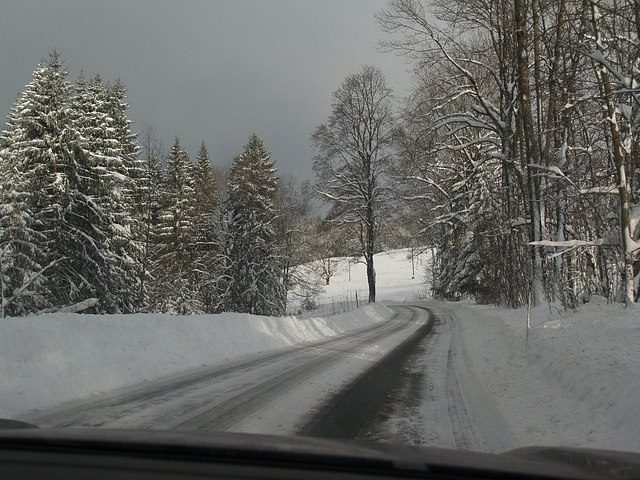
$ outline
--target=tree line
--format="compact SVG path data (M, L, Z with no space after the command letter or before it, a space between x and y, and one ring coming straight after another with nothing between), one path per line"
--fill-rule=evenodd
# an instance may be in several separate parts
M179 314L230 311L282 316L286 306L287 274L294 245L295 206L305 208L291 182L281 182L263 141L255 134L250 136L242 154L234 159L224 186L212 165L204 141L193 163L177 137L166 157L153 127L146 125L141 138L130 130L132 123L127 117L126 90L122 82L104 83L99 76L87 80L82 73L74 85L69 82L58 53L54 51L35 71L32 80L15 103L0 138L0 288L2 295L2 315L21 315L54 310L91 299L89 311L104 313L149 311Z
M379 250L381 227L403 228L414 241L437 252L432 295L453 301L469 296L480 302L516 307L551 302L570 309L596 295L629 304L640 297L640 151L636 137L640 122L640 0L391 0L376 17L387 35L382 48L404 54L413 64L413 90L399 103L392 96L379 69L366 66L359 73L349 76L333 95L330 119L314 131L316 192L332 207L326 221L353 229L368 270L370 301L375 301L375 273L372 254Z
M395 99L380 68L367 66L347 77L331 96L331 114L313 133L315 181L299 189L294 180L279 178L263 141L254 134L228 171L213 169L204 142L193 164L177 138L166 157L153 129L146 126L139 139L126 116L125 90L120 81L105 85L99 77L69 85L56 52L35 71L33 81L14 105L1 138L0 251L3 312L17 316L96 297L95 311L158 311L176 313L233 311L277 315L285 311L288 292L294 284L303 285L305 302L312 305L313 284L295 273L299 264L322 257L350 256L366 264L370 303L377 299L374 254L387 248L421 245L436 252L433 276L433 296L453 300L470 297L480 302L516 307L529 303L557 302L570 309L596 295L628 304L637 301L640 291L640 154L635 134L639 126L640 0L391 0L377 17L385 33L384 48L404 54L413 64L413 88L406 99ZM322 218L310 216L311 193L329 206ZM331 262L320 275L330 282Z
M636 0L391 0L377 18L388 35L383 42L384 48L405 54L414 64L414 87L400 114L401 130L397 146L396 179L413 222L412 230L426 243L438 247L435 295L454 300L468 295L480 301L516 307L528 303L558 302L570 308L596 295L627 303L638 300L640 273L640 153L636 136L640 122L640 2Z

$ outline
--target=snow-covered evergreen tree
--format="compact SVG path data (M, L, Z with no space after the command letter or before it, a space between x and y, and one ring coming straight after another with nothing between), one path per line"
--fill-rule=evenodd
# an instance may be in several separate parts
M501 287L505 280L501 268L499 256L505 248L497 241L500 223L496 217L496 206L492 204L488 184L496 183L490 172L483 169L486 165L475 164L460 169L460 180L453 184L447 212L435 220L441 224L442 233L437 247L440 254L438 258L439 265L437 283L434 287L434 294L443 298L458 299L466 295L473 296L479 303L487 303L505 301L500 297L503 291Z
M201 311L193 268L193 259L196 241L194 228L195 210L195 198L193 172L193 167L186 150L183 150L177 137L167 157L166 180L161 202L157 240L159 244L159 255L154 269L155 285L155 308L168 313L186 314Z
M140 241L141 247L138 253L138 260L140 267L137 304L146 309L155 309L156 307L153 303L154 293L157 283L152 273L161 246L157 240L160 223L159 219L160 211L161 193L164 187L164 173L160 161L164 155L162 143L156 131L152 125L148 123L142 126L141 142L144 153L141 159L141 169L139 177L134 177L136 186L134 194L135 215L138 220L138 232L136 236Z
M97 77L89 83L81 76L76 86L76 95L70 99L66 108L69 131L73 132L74 154L65 173L64 209L58 223L56 252L65 258L64 286L69 288L69 293L60 292L58 306L77 302L90 297L97 297L100 302L99 308L104 311L116 311L115 300L109 285L111 274L109 266L108 237L105 229L107 225L106 211L104 207L104 190L108 188L107 174L109 166L117 154L117 145L107 136L108 118L103 109L106 96L101 79Z
M194 187L195 203L194 220L195 250L193 266L197 285L201 301L206 311L211 312L216 311L220 306L219 292L216 287L218 277L220 273L220 259L219 255L222 249L219 228L219 198L217 188L217 176L212 167L209 154L204 140L196 157L197 163L194 170Z
M77 136L70 122L67 107L70 89L59 55L53 50L48 61L40 63L31 81L13 107L2 135L2 225L1 240L4 251L3 268L6 277L4 297L10 299L21 286L30 284L29 288L11 302L7 314L23 314L63 303L77 297L84 285L76 281L66 255L66 242L73 233L68 221L71 208L77 198L75 187L79 179L76 164L83 161L81 152L77 147Z
M12 301L6 308L2 307L2 315L22 315L48 306L49 297L46 293L46 278L39 274L46 260L44 248L45 237L39 230L29 202L29 187L23 177L14 173L14 168L9 162L12 158L11 151L2 151L0 155L0 270L3 305L23 286L33 280L26 294Z
M80 189L82 193L93 200L97 206L96 217L86 227L85 237L93 238L100 257L99 262L83 262L81 268L92 268L82 275L88 279L95 277L95 281L90 281L96 288L96 295L100 302L100 310L108 312L124 311L131 312L136 310L137 286L139 276L136 252L137 244L134 239L135 218L133 210L134 178L138 148L130 131L130 121L126 118L123 85L119 82L112 87L105 85L98 75L88 85L81 76L76 88L76 95L71 104L71 113L79 138L79 143L86 158L84 182Z
M0 240L2 248L3 296L10 300L5 313L21 314L73 304L96 296L98 300L95 310L104 312L133 311L138 273L134 253L136 246L132 233L133 182L131 177L138 150L125 112L124 87L118 82L112 87L105 86L99 76L88 82L82 74L74 89L68 82L58 54L53 51L48 62L42 62L34 73L33 79L14 106L2 138L2 146L0 210L2 214Z
M212 167L208 151L204 140L196 157L197 162L194 172L194 190L197 201L197 209L199 217L198 223L206 221L217 206L219 202L217 190L217 182L216 175Z
M126 88L118 78L112 86L107 86L108 111L113 122L113 134L118 146L119 160L110 173L113 182L109 197L110 202L109 217L109 236L111 240L111 257L112 267L118 274L119 284L112 287L117 292L121 310L129 312L137 311L142 305L139 296L139 285L143 274L141 262L142 240L142 223L137 211L137 194L140 184L144 182L144 161L139 158L140 148L137 142L138 134L132 132L132 121L127 117Z
M274 204L278 189L278 179L275 175L276 170L264 143L257 135L253 133L241 155L235 158L231 168L228 186L228 199L226 207L228 222L226 233L226 257L225 274L222 278L224 305L226 310L246 313L266 315L283 315L286 307L286 294L283 284L280 254L277 242L276 220L277 214Z

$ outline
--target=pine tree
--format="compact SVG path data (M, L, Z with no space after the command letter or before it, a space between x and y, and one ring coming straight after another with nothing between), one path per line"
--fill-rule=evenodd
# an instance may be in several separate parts
M44 245L45 241L44 235L38 231L38 226L28 202L29 197L28 183L21 181L21 175L15 175L13 168L8 161L11 157L11 152L0 152L0 246L0 287L2 291L2 317L6 315L23 315L44 308L49 305L43 276L39 274L45 261ZM23 286L29 283L31 279L35 280L29 287L29 294L13 300L5 309L4 304Z
M109 211L112 267L118 274L119 284L112 287L118 296L120 308L124 311L131 312L138 310L142 306L139 296L142 268L141 256L142 248L142 222L137 210L137 194L141 185L144 181L144 161L139 158L140 148L137 143L138 133L132 133L131 127L133 122L127 117L126 88L120 80L116 80L113 85L107 87L107 108L113 123L113 134L118 146L119 159L110 173L114 180L109 197L111 207Z
M218 229L219 223L219 200L217 188L217 178L211 164L207 147L203 141L196 157L197 161L194 172L194 179L195 211L194 225L195 243L194 266L197 287L200 294L200 298L206 311L211 312L215 311L219 308L220 302L216 285L219 274L219 265L220 237Z
M107 177L109 165L117 154L117 147L107 135L109 118L102 110L106 94L101 80L98 76L88 84L82 75L76 86L76 95L69 100L67 108L68 128L73 134L74 152L66 172L65 210L58 224L59 229L56 252L66 258L64 277L69 286L69 293L61 292L59 305L74 303L90 297L97 297L100 303L99 310L104 311L116 311L115 300L110 288L110 281L113 276L109 266L108 238L106 230L107 220L104 202L105 192L109 187Z
M138 232L137 237L140 241L140 249L138 253L138 262L140 266L140 272L137 297L137 304L142 308L155 310L154 299L154 294L157 284L152 273L161 246L158 240L159 219L161 202L161 193L164 187L164 174L159 160L164 156L162 142L153 126L147 123L143 125L142 144L144 155L141 161L141 170L136 178L134 196L134 208L135 216L138 220Z
M263 142L257 135L253 134L241 155L235 158L231 168L228 186L226 246L227 255L224 279L224 289L225 309L232 311L246 313L268 315L283 315L286 305L286 293L282 281L282 264L278 250L276 224L277 214L274 204L278 189L278 179L275 175L274 165Z
M133 175L138 149L125 112L124 87L119 81L113 87L105 86L99 76L88 82L82 74L74 88L68 83L58 53L53 51L47 63L40 63L31 82L15 105L2 138L3 150L0 171L3 182L0 200L1 223L3 297L10 299L6 309L8 314L21 314L72 304L95 296L99 301L94 310L105 312L133 311L138 273L135 260L136 243L132 233Z
M161 201L161 208L159 216L160 225L157 238L160 245L159 256L155 266L155 307L168 313L187 314L201 311L193 269L193 261L195 242L194 222L195 214L195 202L193 170L187 151L181 148L179 139L177 137L167 157L166 179Z
M211 165L210 157L204 140L196 157L197 162L194 173L194 190L196 197L197 205L197 209L201 219L198 223L206 221L216 207L218 206L219 200L217 192L217 180L216 175Z
M135 290L135 271L132 267L130 216L132 201L124 194L131 189L129 161L137 156L137 150L122 103L124 88L119 82L113 89L105 87L99 76L89 82L81 75L74 90L68 82L58 54L54 50L47 63L42 62L34 73L33 79L14 106L2 138L3 151L0 172L3 182L0 200L1 223L3 297L11 300L6 313L23 314L46 308L54 308L94 297L99 299L97 310L107 312L133 310L127 290Z
M95 202L94 214L89 217L91 221L83 230L85 237L91 239L97 250L96 261L83 263L90 271L82 274L95 288L102 312L131 312L136 310L137 286L139 275L134 234L135 218L133 208L134 179L138 150L134 136L130 131L130 122L126 117L124 99L124 87L119 81L112 87L104 84L98 75L88 85L82 76L76 85L76 95L71 104L71 116L79 136L79 144L86 159L80 192Z
M67 224L75 186L80 179L75 164L83 159L77 145L77 136L70 123L67 106L70 89L59 55L53 50L48 62L41 62L33 75L33 79L13 107L8 119L6 130L2 134L2 226L1 241L5 254L3 260L3 297L14 298L7 313L23 314L63 303L77 297L82 285L75 281L67 261L65 243L72 231ZM22 291L18 299L13 294L27 284L29 289Z
M469 166L460 168L459 177L463 179L453 184L449 209L440 219L443 233L438 244L439 262L438 283L434 287L434 293L443 298L458 299L465 295L473 296L480 303L499 302L502 290L495 287L505 280L501 277L499 265L500 246L495 243L495 226L497 222L495 215L495 206L491 204L491 200L487 178L494 180L486 171Z

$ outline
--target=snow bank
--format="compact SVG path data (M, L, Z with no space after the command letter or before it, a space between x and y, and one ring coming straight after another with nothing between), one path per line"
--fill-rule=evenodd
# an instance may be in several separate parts
M533 310L532 328L525 345L526 309L513 310L467 305L463 331L474 354L474 367L480 371L487 385L514 427L523 446L544 444L640 451L640 308L637 304L626 308L619 304L608 304L604 298L594 296L591 301L572 312L551 311L547 305Z
M277 318L235 314L177 316L148 314L116 315L48 314L30 317L0 319L0 417L13 418L35 409L40 409L69 400L87 396L196 367L218 363L243 356L311 341L361 328L389 318L392 312L381 304L365 306L349 314L325 318L299 319L295 317Z

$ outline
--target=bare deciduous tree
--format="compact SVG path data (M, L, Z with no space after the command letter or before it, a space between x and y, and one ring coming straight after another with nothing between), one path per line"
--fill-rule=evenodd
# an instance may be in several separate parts
M316 129L312 136L313 145L319 153L315 158L314 169L317 178L316 189L323 199L332 206L332 215L338 223L348 223L356 225L366 266L369 291L369 302L376 302L376 285L374 265L378 223L388 191L384 182L391 160L392 147L394 136L394 122L391 99L391 90L387 87L383 72L378 68L365 65L359 73L348 76L333 94L332 111L327 122Z

